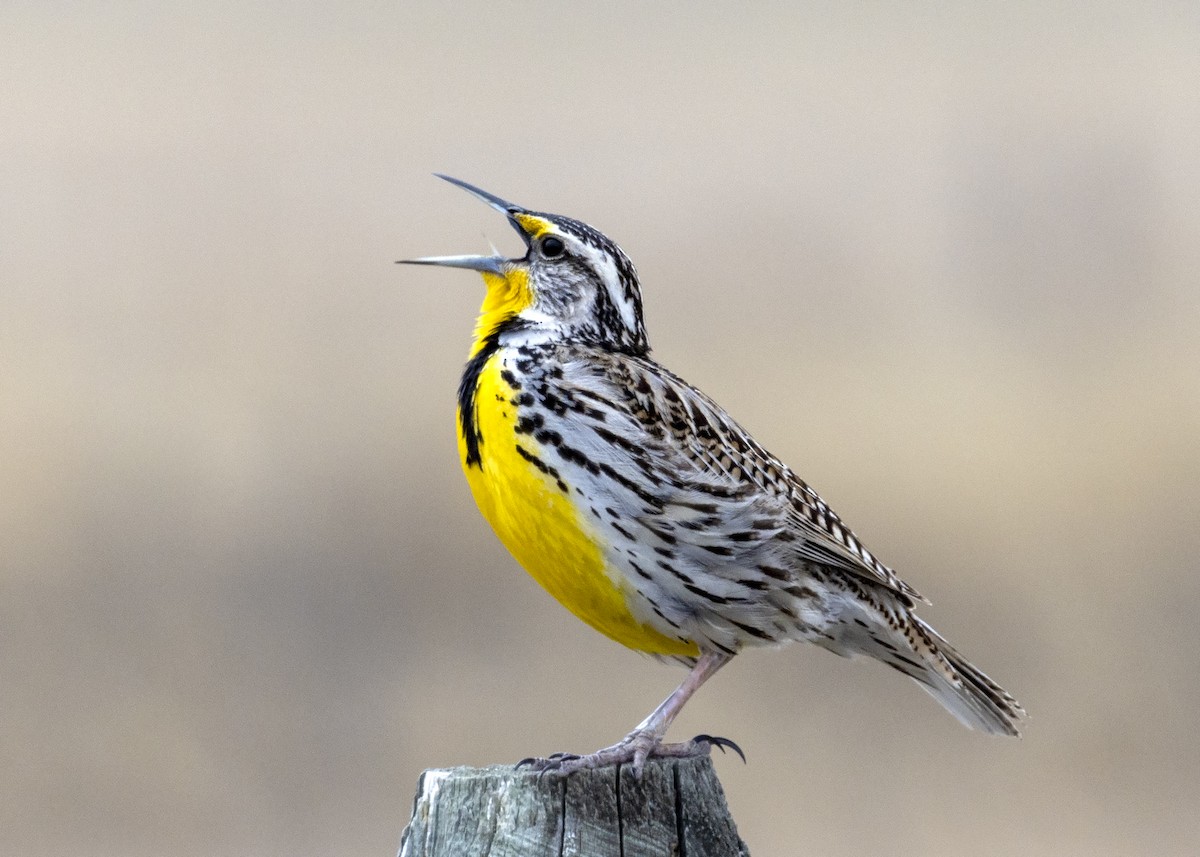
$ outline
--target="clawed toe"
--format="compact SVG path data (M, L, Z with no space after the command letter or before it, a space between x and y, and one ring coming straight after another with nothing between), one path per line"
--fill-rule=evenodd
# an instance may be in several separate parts
M530 757L523 759L515 765L516 769L527 767L541 776L548 774L567 775L576 771L632 762L640 768L640 763L636 756L638 746L630 742L624 742L586 755L568 753L553 753L546 757Z
M706 744L710 746L719 748L723 753L726 752L726 748L733 750L741 759L745 764L747 761L745 754L737 743L729 739L717 736L713 736L705 734L696 735L692 740L693 744Z
M736 743L729 739L705 734L695 736L692 740L678 743L666 744L658 744L650 752L648 756L666 758L688 758L709 755L713 747L719 748L723 752L730 748L745 762L746 758L744 753Z
M528 767L539 774L543 774L560 769L564 763L573 762L583 758L577 754L557 752L545 757L526 757L515 764L514 770L518 770L524 767Z

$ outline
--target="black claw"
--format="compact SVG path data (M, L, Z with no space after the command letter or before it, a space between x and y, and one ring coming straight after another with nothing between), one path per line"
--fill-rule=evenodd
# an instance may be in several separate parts
M724 753L727 748L732 749L741 759L745 764L747 761L746 756L738 744L731 740L723 737L702 734L694 737L692 741L698 743L702 742L718 748Z
M549 774L558 772L561 770L564 760L560 758L548 758L543 760L544 764L537 773L537 780L539 783Z
M545 757L526 757L515 764L514 771L528 766L535 770L539 776L549 771L556 770L565 762L573 761L582 758L577 754L561 752L557 752Z

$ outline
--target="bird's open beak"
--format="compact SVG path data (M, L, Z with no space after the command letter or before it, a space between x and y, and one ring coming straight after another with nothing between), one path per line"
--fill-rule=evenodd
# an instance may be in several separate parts
M489 256L475 255L437 256L403 260L399 260L397 264L418 264L462 268L500 275L505 275L505 265L519 260L511 260L497 254ZM440 173L435 173L436 176L464 189L493 208L506 216L513 227L529 245L530 235L517 219L515 215L527 214L527 210L506 201L466 182Z

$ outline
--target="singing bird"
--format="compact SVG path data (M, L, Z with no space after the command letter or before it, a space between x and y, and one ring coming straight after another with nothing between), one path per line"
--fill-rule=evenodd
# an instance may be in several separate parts
M760 444L712 399L652 359L645 329L639 280L633 263L611 239L577 219L524 209L460 180L440 175L503 214L528 247L522 258L482 255L423 257L405 262L468 269L481 273L487 289L458 391L457 427L460 462L478 507L513 557L559 602L594 629L631 649L686 664L691 670L678 688L620 742L587 755L560 754L526 761L543 770L568 771L630 761L640 770L649 756L689 756L733 743L706 735L678 744L663 743L667 730L693 692L744 648L804 640L844 656L867 655L905 673L965 725L993 734L1016 735L1025 712L1014 698L970 663L913 611L922 596L873 555L814 490Z

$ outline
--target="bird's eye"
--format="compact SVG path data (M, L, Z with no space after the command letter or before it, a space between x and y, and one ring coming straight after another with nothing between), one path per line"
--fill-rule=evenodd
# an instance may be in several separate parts
M540 251L544 258L551 259L562 256L565 251L565 245L559 238L552 236L548 236L540 242Z

